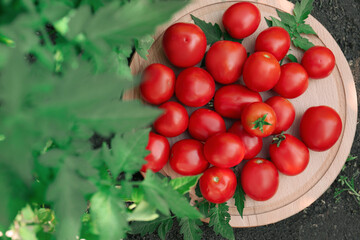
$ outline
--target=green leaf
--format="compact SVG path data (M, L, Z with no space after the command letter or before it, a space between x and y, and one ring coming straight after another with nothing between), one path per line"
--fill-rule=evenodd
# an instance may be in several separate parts
M75 239L75 237L79 235L81 224L81 217L87 208L87 204L85 200L84 195L94 192L95 190L94 186L88 181L77 174L75 170L70 167L73 164L69 163L70 159L66 159L63 165L60 169L53 183L49 187L47 194L47 199L54 203L54 209L56 217L58 221L56 228L55 236L59 239Z
M196 196L200 197L204 197L203 196L201 192L199 183L198 182L195 188L195 190Z
M235 42L242 43L243 39L238 39L231 37L229 33L228 32L224 32L223 36L224 38L224 40L231 41Z
M137 52L140 56L146 60L147 59L148 51L152 45L154 41L154 38L150 35L145 35L145 36L139 39L135 39L135 48Z
M314 0L301 0L301 1L296 3L294 9L294 13L297 23L304 23L305 20L311 12L313 8L313 4Z
M11 39L0 33L0 43L2 43L10 47L15 47L15 42Z
M205 34L207 40L207 44L210 45L214 44L215 42L220 41L223 34L221 30L219 25L217 23L213 24L209 22L209 23L206 22L200 19L195 17L196 16L191 15L191 17L195 24L201 28Z
M183 234L184 240L200 240L202 237L202 230L198 227L204 224L198 219L191 219L184 217L186 218L181 218L180 223L180 233Z
M127 221L151 221L159 217L159 216L156 212L156 208L150 205L145 201L141 201L136 207L135 210L130 213L129 213Z
M147 221L139 221L133 222L130 224L131 230L130 234L141 234L141 236L152 233L156 230L158 229L159 225L163 222L167 221L173 217L161 216L160 217L154 220L149 222Z
M159 226L157 231L160 238L160 239L165 240L166 238L167 233L172 229L173 224L173 220L174 219L170 218L166 220L162 222L161 222L160 226Z
M296 57L292 54L288 54L286 57L292 62L294 62L298 63L298 61Z
M197 203L197 206L200 212L201 213L203 214L205 218L209 217L209 213L210 209L211 208L215 206L215 204L211 203L204 199L205 200L201 200L203 201Z
M218 204L217 207L214 207L210 209L210 217L209 226L212 226L215 232L215 233L219 234L225 238L229 239L230 240L235 240L234 233L232 228L229 223L230 219L231 218L229 213L228 212L229 208L226 203L222 203L224 204Z
M190 191L191 188L195 186L201 176L202 175L195 175L197 176L192 176L175 178L170 180L170 186L172 186L174 190L177 190L180 194L184 194Z
M21 239L32 240L36 240L38 239L34 230L34 229L29 228L28 226L24 225L25 226L20 226L19 231L20 237L21 235Z
M292 32L288 26L279 20L273 17L271 17L272 25L272 26L276 26L284 28L289 34L291 37L292 33Z
M272 20L268 19L265 17L264 18L265 20L268 26L268 27L272 27L273 25L273 24Z
M296 29L298 33L311 34L315 34L316 36L316 33L313 28L310 25L302 23L298 25Z
M91 216L94 222L97 227L99 232L100 240L116 240L124 238L126 236L126 232L130 229L127 222L127 215L125 207L123 203L120 198L116 195L115 189L106 189L96 193L91 199Z
M165 215L169 215L169 209L178 217L188 217L192 219L197 218L201 218L202 216L195 208L191 206L185 197L172 188L169 184L167 179L161 180L157 175L150 171L148 171L145 179L140 186L143 190L145 195L145 200L149 203L156 207L159 211Z
M71 40L75 39L78 35L82 33L85 28L87 24L90 20L92 15L90 7L86 5L82 5L84 6L80 6L78 9L70 11L68 15L69 16L65 16L63 21L59 22L61 23L65 25L65 26L60 25L59 23L54 25L57 29L61 28L63 29L64 28L68 30L64 32L64 33L67 38Z
M243 212L245 204L245 193L242 188L242 187L239 182L237 185L236 191L234 195L235 202L235 206L236 206L239 213L242 218L243 216Z
M314 46L314 44L312 43L306 38L299 36L296 37L296 38L292 40L293 43L295 47L301 48L301 49L305 50L305 51Z
M280 11L277 9L276 8L277 13L280 18L282 23L287 25L291 27L297 26L295 25L297 24L294 16L288 13L281 11Z

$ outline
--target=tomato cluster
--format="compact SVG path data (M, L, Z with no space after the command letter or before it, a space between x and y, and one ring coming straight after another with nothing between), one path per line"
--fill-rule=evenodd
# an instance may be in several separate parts
M154 123L154 131L158 133L151 132L147 149L151 152L145 159L149 162L143 166L142 171L149 169L155 172L161 170L167 162L174 171L184 176L202 174L199 183L202 194L209 202L222 203L230 199L236 191L237 184L241 184L246 194L255 200L262 201L268 200L276 193L279 182L279 172L291 176L299 174L306 169L310 156L310 149L316 151L325 151L335 144L342 131L342 122L337 112L328 106L311 107L303 115L300 125L301 140L283 132L289 129L295 118L295 108L287 98L295 98L307 91L309 78L316 79L330 75L335 65L334 55L328 48L319 46L313 47L306 51L300 64L292 62L281 66L279 62L285 57L290 47L290 37L287 31L280 27L270 27L259 34L255 43L255 52L248 57L245 47L238 42L221 40L213 44L205 55L207 43L205 34L198 26L188 23L176 23L165 31L162 44L165 54L172 65L184 68L176 78L172 69L161 64L152 64L144 70L140 89L143 100L158 106L165 111ZM258 27L261 19L260 13L255 5L245 2L233 4L224 14L222 19L225 30L235 39L244 38L254 33ZM263 146L263 138L272 135L273 141L269 146L270 160L257 157ZM176 137L187 130L193 139L184 139L175 143L171 148L166 137ZM245 159L248 160L243 167L238 180L232 169ZM264 101L259 92L272 90L280 95L272 97ZM226 129L224 118L236 120L230 128ZM195 66L205 57L206 70ZM182 105L196 109L189 118L187 109ZM238 83L241 76L245 85ZM178 102L173 97L174 93Z

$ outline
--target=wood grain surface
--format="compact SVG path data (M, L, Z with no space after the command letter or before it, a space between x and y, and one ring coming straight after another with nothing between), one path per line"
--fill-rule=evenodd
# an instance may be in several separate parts
M278 190L274 197L267 201L259 202L246 197L244 217L240 217L232 199L228 201L231 218L230 224L234 227L253 227L273 223L291 216L307 207L323 194L329 187L339 173L351 149L357 122L357 97L353 77L348 64L341 50L329 32L314 18L310 16L307 21L317 33L317 36L307 36L314 44L328 47L332 50L336 58L336 66L333 72L329 77L318 80L310 79L308 90L298 98L290 100L296 110L296 118L293 125L287 132L299 137L299 123L304 112L311 106L325 105L330 106L338 112L343 122L343 131L338 141L330 150L323 152L315 152L310 150L310 162L304 172L296 176L287 176L280 174L280 181ZM173 68L177 75L181 70L172 66L166 58L161 46L162 36L167 27L176 22L192 22L190 14L208 22L217 23L222 27L221 19L224 12L227 8L238 1L204 0L195 0L179 12L167 23L159 27L154 35L155 41L149 52L148 60L142 59L138 54L134 55L131 64L132 74L140 74L145 67L152 63L161 63ZM259 33L267 27L264 17L277 16L276 9L291 13L294 5L286 0L249 0L260 9L262 16L260 25L256 32L244 40L243 44L248 52L253 52L255 40ZM262 152L257 156L269 158L268 148L271 138L269 137L264 140L264 146ZM139 98L139 92L137 88L126 93L124 98L128 99ZM163 168L163 174L173 177L179 176L168 165ZM300 60L304 52L292 46L290 52ZM171 145L180 139L189 138L188 132L177 137L168 139ZM264 101L275 94L270 91L261 94ZM227 127L231 126L233 120L226 120ZM197 108L187 108L189 115ZM240 169L244 163L239 165ZM238 83L242 83L241 78Z

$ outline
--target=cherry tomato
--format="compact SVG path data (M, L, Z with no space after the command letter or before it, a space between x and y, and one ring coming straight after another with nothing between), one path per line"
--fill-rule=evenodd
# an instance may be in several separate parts
M243 168L241 174L241 182L244 192L251 198L257 201L265 201L269 199L274 196L278 188L279 182L279 175L275 165L271 162L265 159L258 158L254 158L246 163Z
M175 89L175 93L180 102L188 106L194 107L198 107L203 106L211 100L214 95L215 91L215 83L213 79L210 74L206 71L200 68L196 67L192 67L184 70L179 74L176 80Z
M234 134L230 133L221 133L215 135L211 137L205 142L204 149L204 154L209 163L215 166L223 168L228 168L233 167L240 163L244 159L245 149L244 144L240 138Z
M276 116L276 126L274 131L273 134L279 134L284 131L288 130L291 126L295 119L295 111L294 107L291 103L291 102L284 98L279 96L276 96L269 98L265 103L272 107L275 112Z
M169 158L170 146L168 140L163 136L150 132L149 135L148 146L147 144L146 150L150 151L149 155L146 156L145 159L148 162L142 166L141 171L145 173L147 169L151 169L153 172L157 172L161 170L166 164Z
M154 122L154 129L160 134L167 137L174 137L179 135L185 131L187 129L188 125L188 115L186 109L180 104L176 102L171 102L171 101L163 104L159 106L160 109L164 109L165 110L163 114Z
M243 71L243 79L246 86L250 89L254 91L260 92L269 90L275 86L278 81L280 77L281 70L280 65L276 58L272 54L265 52L255 52L246 60Z
M237 42L227 41L218 41L212 45L207 53L205 62L206 64L206 68L216 81L222 84L229 84L234 82L238 80L241 75L243 66L247 56L246 50L243 45Z
M197 175L205 171L209 166L209 162L205 159L203 151L204 147L202 143L196 140L192 139L184 139L177 142L172 146L171 150L170 161L170 165L173 170L178 173L185 176Z
M228 131L228 132L232 133L236 135L241 139L243 143L245 148L245 152L244 159L250 159L254 158L257 154L259 154L261 150L263 145L263 141L261 137L254 136L245 131L244 127L242 126L241 121L236 121Z
M279 94L283 97L288 98L295 98L303 94L307 90L308 86L308 75L305 69L299 63L291 62L281 66L281 73L280 78L278 82L273 89L273 90Z
M164 34L162 43L165 54L171 63L176 66L184 68L193 66L199 63L202 59L205 53L207 45L206 37L203 31L199 27L194 24L188 23L175 23L166 30Z
M188 130L191 136L196 139L201 141L205 141L210 137L218 133L221 133L226 132L226 126L224 121L222 117L217 113L211 110L207 109L201 108L192 113L190 117Z
M257 92L252 91L245 87L241 85L237 84L232 84L234 85L230 85L222 87L216 91L214 99L214 105L215 111L219 113L221 116L234 119L240 119L243 108L250 103L257 102L262 102L261 95Z
M233 38L242 39L249 36L254 33L260 24L261 16L259 9L253 4L248 2L241 2L233 5L226 10L223 16L222 21L224 26L226 30Z
M255 136L261 137L265 137L270 135L274 132L276 125L277 121L275 112L268 104L260 102L255 102L257 103L252 103L246 106L243 110L241 117L241 121L244 128L247 132Z
M271 160L275 165L280 172L286 175L292 176L300 173L304 171L308 164L309 160L309 150L302 141L293 136L288 134L280 135L273 138L273 143L269 147L270 156Z
M301 138L307 147L315 151L323 151L327 150L333 146L336 142L341 134L342 128L342 122L340 117L338 113L333 109L327 106L318 106L316 107L312 107L306 110L306 111L302 117L300 124L300 132Z
M271 27L261 32L258 36L256 40L255 47L255 51L262 51L271 53L278 61L281 61L286 55L290 47L290 37L288 32L284 29L280 27L274 26L276 27Z
M228 168L210 167L212 168L207 169L204 173L200 178L199 183L200 190L204 198L210 202L217 204L223 203L229 200L234 194L236 189L237 183L236 176L232 170Z
M142 82L140 86L141 95L144 100L152 104L157 105L167 101L171 98L174 93L175 77L173 70L166 66L161 64L150 64L144 71L142 77Z
M325 47L321 46L314 46L306 51L302 59L301 63L306 70L310 78L317 79L324 78L330 75L333 70L335 66L335 57L331 50Z

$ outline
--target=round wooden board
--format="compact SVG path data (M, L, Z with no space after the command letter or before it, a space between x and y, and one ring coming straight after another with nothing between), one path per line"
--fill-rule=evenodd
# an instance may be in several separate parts
M306 36L316 45L326 46L332 50L336 58L336 66L333 72L329 77L319 80L310 80L308 89L302 96L290 100L296 108L296 118L294 124L287 132L299 137L299 122L305 110L312 106L327 105L335 109L340 115L343 122L343 131L338 141L330 150L323 152L310 151L310 161L305 171L299 175L291 177L280 174L280 182L278 190L274 197L267 201L259 202L246 197L244 216L240 217L232 199L228 201L231 218L230 224L234 227L253 227L273 223L291 216L307 207L323 194L337 177L351 149L357 122L357 97L353 77L347 62L341 50L331 35L317 20L310 16L307 21L319 35L317 36ZM204 0L195 0L178 13L167 23L158 28L154 37L155 41L149 52L148 60L142 59L139 55L135 54L131 63L131 67L133 74L141 73L145 67L152 63L161 63L173 68L177 75L181 70L173 67L167 60L161 47L162 35L166 28L176 22L192 22L190 14L208 22L217 23L222 27L221 20L224 11L230 6L238 1ZM243 44L248 52L253 52L255 40L259 33L267 27L264 17L277 16L276 9L291 13L294 5L286 0L249 0L260 9L262 16L260 25L256 32L244 40ZM264 141L263 151L258 156L268 158L268 145L271 140L268 136ZM125 93L125 99L139 98L138 89ZM163 168L163 173L172 177L179 176L168 165ZM301 59L303 52L291 45L291 53ZM188 132L168 140L172 144L180 139L189 137ZM261 93L264 101L275 93L272 92ZM196 108L187 108L190 115ZM234 121L226 120L228 128Z

